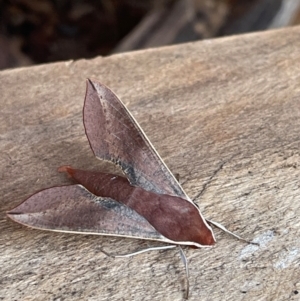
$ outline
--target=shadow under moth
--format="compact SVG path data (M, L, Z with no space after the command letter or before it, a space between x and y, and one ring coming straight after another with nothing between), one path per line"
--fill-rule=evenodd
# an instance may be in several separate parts
M96 158L113 162L121 168L126 177L98 172L74 169L69 166L63 166L58 169L68 174L79 184L49 188L36 193L7 213L11 219L24 225L39 229L74 233L107 235L159 241L169 244L165 247L151 248L156 249L173 248L179 246L180 253L186 268L187 278L187 287L185 297L188 298L188 272L186 259L180 246L184 245L198 248L211 246L216 242L210 224L214 225L228 232L222 225L204 219L196 204L188 197L178 182L158 154L136 121L118 97L109 88L98 82L87 79L87 87L83 111L83 121L86 134L92 150Z

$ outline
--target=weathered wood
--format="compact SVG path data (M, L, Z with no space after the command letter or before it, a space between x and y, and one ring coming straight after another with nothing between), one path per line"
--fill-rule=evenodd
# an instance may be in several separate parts
M190 267L191 300L298 300L300 287L300 229L299 215L300 209L299 163L300 153L300 27L231 37L87 60L59 63L0 72L0 118L1 142L0 173L1 177L0 300L182 300L184 284L184 270L176 250L147 253L128 259L111 259L100 252L100 246L117 253L155 244L135 240L54 233L28 229L6 219L5 212L39 189L70 182L55 170L62 164L70 164L79 168L102 168L102 163L94 159L84 134L81 111L83 104L86 77L97 78L112 88L128 106L172 171L178 173L187 193L196 200L206 217L222 223L230 229L248 239L252 238L261 243L260 247L244 244L221 232L216 230L217 244L213 249L186 249Z

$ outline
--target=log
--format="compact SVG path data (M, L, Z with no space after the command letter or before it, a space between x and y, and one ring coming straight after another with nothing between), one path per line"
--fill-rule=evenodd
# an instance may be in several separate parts
M297 216L300 211L300 68L300 26L283 29L236 36L96 58L91 60L70 61L4 71L0 72L0 116L1 144L0 171L1 179L0 232L1 300L182 300L186 283L184 268L176 249L142 254L131 258L113 259L104 255L99 248L116 254L159 244L145 241L88 235L80 235L33 230L19 225L6 218L5 212L38 190L57 185L70 184L70 180L56 171L59 166L68 164L78 168L101 170L111 168L93 157L84 132L81 113L87 77L98 79L113 89L125 103L136 118L172 172L180 174L180 180L186 192L199 206L205 217L218 222L245 238L258 242L259 246L245 244L219 230L215 230L217 244L211 249L185 249L190 269L190 300L298 300L300 287L300 220Z

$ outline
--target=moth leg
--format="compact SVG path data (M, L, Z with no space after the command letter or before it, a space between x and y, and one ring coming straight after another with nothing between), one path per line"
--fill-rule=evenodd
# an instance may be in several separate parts
M233 236L239 240L243 241L249 244L259 245L258 243L252 242L248 240L243 238L227 229L226 227L219 223L211 220L206 219L207 222L211 225L215 226L215 227L220 229L226 233Z
M169 246L151 247L144 249L129 253L116 255L115 254L111 254L107 252L102 248L99 249L106 255L110 257L117 258L121 258L134 256L136 255L150 251L160 250L171 249L176 247L176 245L167 245Z
M178 246L179 250L181 259L184 264L186 273L186 290L185 297L183 298L188 299L189 295L189 273L188 262L185 254L183 250L179 244Z
M187 259L185 254L183 250L180 245L167 245L169 246L151 247L133 252L130 253L117 255L111 254L107 252L102 248L99 249L106 255L113 258L121 258L134 256L136 255L150 251L161 250L170 249L178 247L179 249L181 259L183 262L185 267L186 275L186 284L187 282L186 288L185 299L188 299L189 293L189 272Z

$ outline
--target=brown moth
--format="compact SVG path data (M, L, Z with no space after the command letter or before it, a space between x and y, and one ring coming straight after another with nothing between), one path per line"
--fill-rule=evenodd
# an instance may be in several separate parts
M48 188L33 195L7 213L11 219L24 225L39 229L63 232L117 236L160 241L177 246L182 244L199 248L212 246L215 242L215 238L209 223L214 223L204 219L198 208L186 194L178 182L158 154L136 121L118 97L109 88L98 82L87 79L87 87L83 112L83 121L88 140L96 158L113 162L121 168L126 177L98 172L74 169L68 166L62 166L59 170L67 173L80 184ZM217 223L216 226L223 227Z
M188 245L197 247L210 246L215 242L213 232L195 204L191 201L158 154L140 127L120 99L109 89L99 82L88 80L83 113L83 118L86 134L93 152L98 159L111 161L120 167L127 178L105 173L79 170L66 166L61 167L59 171L65 171L75 179L80 185L76 185L61 187L54 187L40 191L29 198L8 213L9 218L24 225L47 230L131 237L143 239L152 239L179 245Z

